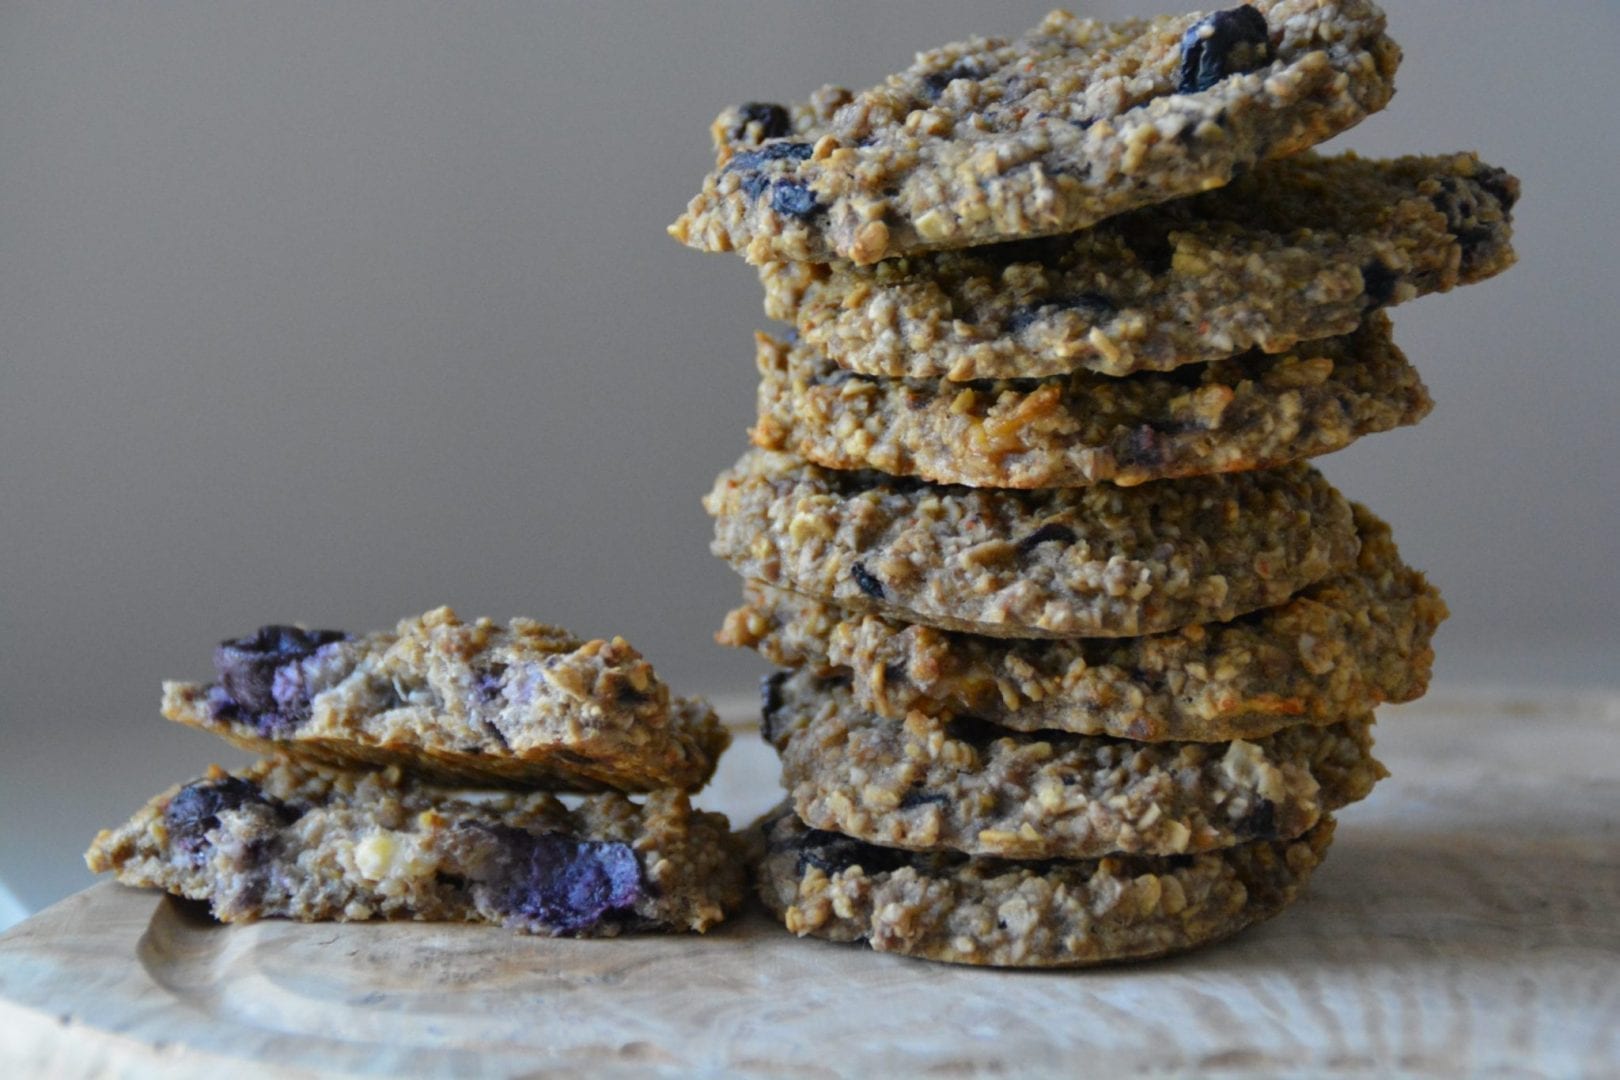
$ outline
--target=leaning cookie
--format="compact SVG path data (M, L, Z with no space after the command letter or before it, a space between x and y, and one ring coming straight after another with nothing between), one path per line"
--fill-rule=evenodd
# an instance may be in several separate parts
M699 699L675 699L647 662L622 639L582 641L557 627L519 618L504 628L486 619L465 623L446 607L401 622L395 631L360 636L271 625L215 649L216 684L165 682L163 712L167 718L207 731L255 752L283 754L334 767L381 767L394 765L440 783L578 791L696 789L706 783L730 738L711 708Z
M854 706L846 685L800 671L777 685L762 717L762 733L781 753L784 785L799 817L808 825L889 847L1024 859L1081 859L1116 853L1167 855L1195 854L1256 840L1295 838L1326 814L1365 797L1386 773L1372 755L1371 716L1355 717L1327 727L1295 726L1258 740L1215 743L1168 742L1153 744L1052 732L1016 733L971 717L944 718L913 711L900 721L877 717Z
M1356 124L1388 103L1401 51L1384 33L1384 14L1367 0L1262 0L1230 10L1105 24L1058 11L1017 41L978 38L921 54L911 68L858 95L828 87L795 111L759 103L724 113L714 124L720 162L670 233L687 245L709 251L738 251L751 262L849 259L863 265L898 255L1079 230L1113 214L1218 187L1260 162L1298 152Z
M853 699L858 708L896 719L914 710L968 714L1019 731L1051 729L1145 741L1253 739L1296 724L1328 724L1388 702L1407 702L1424 694L1433 666L1433 633L1447 614L1444 601L1423 574L1402 563L1388 526L1358 504L1354 506L1361 547L1355 569L1308 587L1285 603L1224 623L1197 624L1163 635L1105 640L1020 641L965 634L898 622L753 583L746 588L744 605L729 614L716 640L728 645L753 648L773 664L850 677Z
M215 767L204 777L156 797L123 826L98 834L85 858L93 872L114 872L120 882L208 902L215 917L227 923L274 916L309 921L405 920L496 923L538 935L609 936L632 930L707 930L741 905L745 890L744 856L723 815L694 811L683 792L657 791L639 805L619 794L592 795L571 810L549 794L506 794L470 802L403 778L398 769L346 773L271 758L232 774Z
M765 852L757 876L762 900L792 933L842 941L864 941L874 950L951 963L1011 967L1074 967L1163 956L1215 942L1280 912L1298 897L1332 841L1334 821L1326 817L1298 840L1256 842L1200 856L1111 856L1097 860L1024 862L884 848L806 826L783 807L759 825Z
M1115 376L1220 359L1254 347L1274 354L1306 341L1350 333L1369 310L1490 278L1513 264L1511 212L1520 192L1517 179L1469 154L1377 160L1307 154L1271 163L1219 190L1131 212L1080 232L1059 237L888 260L871 267L773 262L761 268L769 316L795 324L802 341L847 370L878 376L964 380L1041 377L1084 369Z
M720 476L703 505L717 521L711 550L749 579L900 620L1000 637L1048 638L1136 636L1225 619L1283 601L1302 588L1353 566L1359 546L1350 506L1319 474L1303 465L1124 488L1113 486L1031 491L932 486L876 473L827 470L779 453L753 450Z
M1106 482L1129 486L1154 480L1271 468L1342 449L1362 436L1416 423L1433 408L1427 389L1392 340L1388 317L1374 312L1355 334L1301 344L1283 356L1252 352L1166 373L1147 372L1119 379L1085 372L1039 380L960 383L858 376L836 366L812 348L759 335L758 422L750 434L756 446L790 452L830 469L871 469L948 484L1006 488L1074 487Z

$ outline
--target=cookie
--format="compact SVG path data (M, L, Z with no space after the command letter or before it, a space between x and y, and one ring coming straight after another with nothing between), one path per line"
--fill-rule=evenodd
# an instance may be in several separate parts
M1216 741L1257 738L1296 724L1327 724L1387 702L1411 701L1425 692L1433 664L1432 634L1448 613L1439 593L1420 572L1403 565L1386 524L1354 504L1361 546L1355 570L1309 586L1288 601L1226 623L1198 624L1163 635L1109 640L1017 641L943 631L844 609L767 586L748 584L745 604L728 615L717 641L755 649L773 664L850 677L853 702L860 709L898 720L911 711L963 713L1020 731L1051 729L1153 742L1168 740Z
M169 682L164 685L163 713L167 718L212 733L254 752L284 754L334 768L396 766L440 783L581 791L675 788L694 790L705 785L730 737L710 707L699 699L674 699L646 661L624 639L581 641L559 628L519 617L504 628L486 619L466 624L446 607L401 622L395 631L358 636L275 625L218 646L215 657L216 684Z
M1353 717L1327 727L1294 726L1255 741L1138 743L1119 739L1048 732L1019 734L972 717L940 717L914 711L900 721L877 717L854 706L847 685L802 671L777 682L762 718L762 732L782 756L783 784L798 815L807 825L885 846L1020 859L1083 859L1115 853L1166 855L1193 854L1262 839L1290 839L1308 830L1326 813L1364 798L1386 773L1372 755L1371 716Z
M1074 967L1163 956L1217 941L1280 912L1300 894L1331 843L1335 822L1328 816L1298 840L1261 841L1197 856L1111 856L1094 860L1023 862L945 853L918 853L880 847L806 826L781 808L761 825L764 855L758 871L759 896L790 932L838 941L864 941L874 950L945 962L999 967Z
M746 877L744 856L723 815L694 811L683 792L657 791L639 805L616 793L586 797L572 810L549 794L511 794L469 801L404 778L398 769L359 773L315 768L285 759L269 759L232 774L214 766L204 777L156 797L121 827L98 834L85 858L93 872L114 872L120 882L208 902L215 917L227 923L276 916L308 921L358 921L372 918L493 923L536 934L603 937L640 929L706 930L741 905Z
M1513 264L1511 212L1520 192L1517 179L1469 154L1376 160L1306 154L1264 165L1222 189L1128 213L1072 235L884 261L872 267L771 262L760 269L769 316L795 324L802 342L852 372L891 377L961 380L1044 377L1083 369L1114 376L1216 360L1253 348L1275 354L1307 341L1350 333L1370 310L1489 278Z
M757 446L789 452L831 469L871 469L943 483L1006 488L1076 487L1105 482L1128 485L1163 479L1270 468L1341 449L1364 435L1418 422L1433 408L1425 386L1392 340L1388 318L1376 312L1351 335L1300 344L1285 354L1249 353L1195 366L1118 378L1085 372L1039 380L957 382L863 377L838 367L806 345L791 346L761 334L758 345L758 420L750 435Z
M936 486L875 473L830 471L778 453L753 449L719 477L703 505L717 521L712 550L747 578L853 608L916 623L1000 637L1049 638L1137 636L1228 618L1284 601L1302 588L1354 566L1359 545L1350 506L1317 472L1303 465L1124 488L1111 485L1074 489L1019 491Z
M1017 41L977 38L921 54L909 69L858 95L830 86L796 109L757 103L726 111L714 124L718 163L670 234L691 247L712 251L737 251L751 262L849 260L861 265L904 254L1076 231L1115 214L1218 187L1259 162L1299 152L1354 125L1388 103L1401 51L1385 34L1383 12L1365 0L1263 0L1225 11L1104 24L1057 11Z

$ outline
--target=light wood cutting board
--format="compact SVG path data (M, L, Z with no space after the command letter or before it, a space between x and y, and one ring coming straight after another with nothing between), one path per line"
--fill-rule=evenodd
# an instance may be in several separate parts
M0 1075L241 1076L310 1074L703 1076L1116 1075L1145 1070L1190 1074L1469 1074L1611 1075L1620 1069L1620 709L1614 700L1444 702L1390 712L1380 727L1380 754L1395 774L1367 803L1344 813L1336 846L1301 905L1239 939L1179 959L1078 973L1012 973L943 967L789 936L756 912L706 937L649 937L587 942L534 939L484 927L401 924L216 926L201 908L105 883L64 901L0 938L0 1066Z

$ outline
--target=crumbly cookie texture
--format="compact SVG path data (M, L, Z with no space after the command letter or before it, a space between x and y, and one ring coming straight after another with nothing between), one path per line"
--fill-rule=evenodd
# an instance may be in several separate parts
M945 853L918 853L881 847L806 826L782 807L760 825L765 853L758 870L760 898L791 932L839 941L865 941L874 950L967 965L1018 967L1073 967L1162 956L1217 941L1278 913L1300 894L1331 843L1335 823L1327 816L1300 839L1259 842L1196 856L1111 856L1094 860L1023 862Z
M308 921L358 921L372 918L493 923L536 934L603 937L640 929L707 930L740 906L747 886L744 853L723 815L694 811L684 793L666 790L648 795L641 806L617 793L588 796L573 810L547 793L508 793L471 802L410 780L395 768L371 772L329 770L268 758L232 775L215 766L204 777L154 798L125 825L98 834L85 858L93 872L114 872L120 882L208 902L215 917L227 923L276 916Z
M1090 858L1115 853L1173 855L1198 853L1256 840L1294 838L1316 824L1323 814L1362 799L1386 773L1372 755L1371 718L1363 715L1328 727L1295 726L1254 741L1143 744L1114 738L1045 732L1021 735L972 717L933 716L915 710L900 721L877 717L854 706L846 684L800 671L775 684L762 716L762 733L782 755L784 785L799 817L808 825L886 846L1021 859Z
M674 699L647 662L624 639L581 641L560 628L520 618L503 627L487 619L465 623L446 607L401 622L395 631L358 636L274 625L215 649L216 684L165 682L162 712L167 718L213 733L257 753L282 753L322 765L369 768L395 765L441 783L580 791L698 789L708 780L730 737L710 707L700 699Z
M726 111L714 122L718 166L669 232L688 246L711 251L737 251L751 262L849 260L864 265L898 255L1074 231L1121 212L1218 187L1258 162L1298 152L1350 127L1388 103L1401 51L1384 33L1384 14L1365 0L1261 0L1232 10L1104 24L1058 11L1017 41L978 38L923 53L909 69L860 94L828 86L796 109L757 103Z
M1255 348L1275 354L1307 341L1350 333L1369 310L1490 278L1513 264L1511 211L1520 193L1517 179L1469 154L1377 160L1307 154L1270 163L1218 190L1131 212L1072 235L890 260L869 267L773 262L760 268L769 316L795 324L803 342L851 371L879 376L965 380L1050 376L1083 369L1116 376L1220 359Z
M1091 488L1020 491L934 486L875 473L830 471L783 454L753 449L719 477L703 505L717 521L712 550L747 578L853 608L932 626L1000 637L1047 638L1137 636L1223 619L1282 602L1305 586L1354 567L1359 544L1349 503L1317 473L1305 465L1123 488L1108 484Z
M861 709L898 720L912 711L963 713L1020 731L1051 729L1145 741L1253 739L1296 724L1327 724L1385 703L1411 701L1426 691L1433 664L1432 636L1448 613L1439 593L1422 574L1402 563L1388 526L1358 504L1354 506L1361 543L1356 569L1308 587L1285 603L1224 623L1197 624L1169 634L1111 640L1019 641L956 633L852 611L768 586L748 584L744 605L729 614L717 639L722 644L756 649L773 664L850 677L853 701Z
M1349 335L1301 344L1283 355L1252 352L1166 373L1144 372L1123 379L1084 372L1044 379L961 383L854 375L805 345L792 346L762 334L758 341L758 420L750 435L756 446L793 453L827 468L876 470L943 483L1005 488L1073 487L1106 482L1129 486L1153 480L1270 468L1341 449L1367 434L1416 423L1433 408L1427 390L1391 337L1389 320L1374 312L1360 329Z

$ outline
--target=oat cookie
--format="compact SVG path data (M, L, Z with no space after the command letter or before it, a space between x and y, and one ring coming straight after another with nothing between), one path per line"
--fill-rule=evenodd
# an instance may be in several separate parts
M638 652L622 639L581 641L559 628L520 618L503 627L485 619L466 624L446 607L401 622L395 631L359 636L273 625L215 650L217 683L164 683L163 714L168 718L215 734L257 753L282 753L337 768L396 765L440 783L582 791L703 787L730 738L711 708L699 699L675 699Z
M703 505L718 520L711 550L748 578L842 605L927 625L1001 637L1043 638L1136 636L1219 620L1282 602L1305 586L1353 567L1359 546L1349 503L1316 472L1303 465L1124 488L1113 486L1028 492L936 486L876 474L821 469L784 454L753 450L720 476Z
M952 963L1012 967L1072 967L1162 956L1217 941L1278 913L1300 894L1331 843L1335 823L1329 816L1295 841L1262 841L1197 856L1110 856L1098 860L1022 862L945 853L916 853L872 845L804 825L782 807L760 825L765 853L759 869L758 890L767 907L794 933L841 941L864 941L875 950Z
M1128 213L1076 234L885 261L872 267L773 262L761 268L769 316L795 324L803 342L848 370L871 375L959 380L1042 377L1084 369L1115 376L1220 359L1253 348L1279 353L1298 343L1350 333L1369 310L1486 279L1513 265L1511 211L1520 191L1517 179L1469 154L1377 160L1304 154L1265 165L1224 188Z
M852 375L809 348L760 335L756 358L761 377L753 443L767 449L788 451L820 465L840 469L872 469L944 483L1003 488L1075 487L1105 482L1120 484L1275 467L1344 448L1363 435L1416 423L1433 408L1427 390L1392 339L1388 318L1376 312L1351 335L1300 344L1283 355L1252 352L1165 373L1145 372L1119 379L1085 372L1045 379L961 383Z
M471 802L402 777L398 769L346 773L270 758L233 774L214 766L206 776L156 797L121 827L99 833L85 858L93 872L114 872L120 882L208 902L215 917L227 923L275 916L310 921L355 921L375 918L494 923L537 934L602 937L639 929L706 930L741 905L746 879L743 854L723 815L694 811L683 792L657 791L639 805L618 794L590 795L572 811L550 794L507 794Z
M1388 527L1363 507L1354 505L1361 546L1355 570L1310 586L1290 600L1226 623L1197 624L1169 634L1112 640L1019 641L964 634L907 624L755 584L746 586L746 604L729 614L717 639L723 644L756 649L773 664L850 677L853 701L862 710L897 719L912 711L965 713L1019 731L1052 729L1146 741L1253 739L1296 724L1325 724L1368 711L1381 703L1412 701L1426 690L1433 663L1432 635L1448 611L1426 576L1402 563Z
M939 717L913 711L900 721L877 717L854 706L846 684L801 671L777 683L762 719L762 732L783 757L783 783L798 815L807 825L886 846L1021 859L1085 859L1113 853L1168 855L1198 853L1256 840L1293 838L1308 830L1326 813L1366 797L1385 772L1372 755L1371 716L1350 718L1329 727L1294 726L1256 741L1145 744L1119 739L1048 732L1019 734L971 717Z
M1106 25L1058 11L1017 41L977 38L921 54L911 68L860 94L828 86L797 109L757 103L722 113L713 128L719 151L717 166L670 233L689 246L710 251L736 250L751 262L849 259L861 265L904 254L1075 231L1117 213L1218 187L1259 162L1298 152L1354 125L1388 103L1400 51L1384 33L1383 12L1365 0L1263 0L1238 8Z

